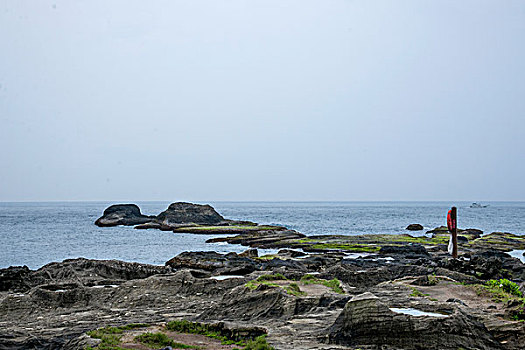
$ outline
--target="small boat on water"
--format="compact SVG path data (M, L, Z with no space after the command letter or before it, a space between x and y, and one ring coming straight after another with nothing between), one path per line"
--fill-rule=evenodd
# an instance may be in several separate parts
M470 207L471 208L485 208L489 206L487 205L483 205L475 202L471 204Z

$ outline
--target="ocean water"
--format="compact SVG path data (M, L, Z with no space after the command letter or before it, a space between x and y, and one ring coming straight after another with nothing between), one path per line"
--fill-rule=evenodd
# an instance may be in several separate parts
M0 203L0 268L16 265L26 265L33 269L38 268L50 262L79 257L99 259L115 259L162 265L166 261L184 251L214 250L220 252L243 252L247 247L224 244L206 244L206 240L217 235L177 234L155 230L136 230L131 227L98 228L93 223L112 202L24 202L20 203ZM263 224L283 225L309 235L332 234L351 235L369 233L385 233L390 234L409 233L404 228L410 223L420 223L425 227L425 231L410 232L414 235L422 235L428 229L446 224L446 212L452 204L458 206L458 227L463 228L480 228L486 233L501 231L525 235L525 202L488 202L489 207L477 209L469 208L470 203L426 202L209 202L224 218L254 221ZM144 214L155 215L166 209L170 202L137 202Z

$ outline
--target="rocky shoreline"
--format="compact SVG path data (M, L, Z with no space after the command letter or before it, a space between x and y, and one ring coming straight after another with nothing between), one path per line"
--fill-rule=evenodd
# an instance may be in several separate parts
M505 252L525 248L525 237L504 233L483 234L477 230L463 230L460 234L460 257L452 260L446 252L447 234L441 227L423 237L403 235L309 236L281 227L227 220L210 207L176 202L164 212L156 216L143 216L135 205L119 205L108 208L96 224L102 226L129 225L139 228L194 233L222 233L226 236L210 240L245 245L246 253L184 252L159 266L110 260L72 259L46 265L36 271L17 266L0 270L0 349L157 349L138 340L145 333L162 334L200 349L231 349L245 347L231 342L250 341L265 333L268 345L278 349L521 349L525 343L525 300L518 290L505 290L505 280L523 291L525 286L525 264ZM118 342L110 347L96 330L110 325ZM256 248L279 248L279 254L260 256ZM222 341L203 341L211 334L220 335ZM172 328L182 322L189 322L194 328ZM195 329L206 329L208 336L192 334Z

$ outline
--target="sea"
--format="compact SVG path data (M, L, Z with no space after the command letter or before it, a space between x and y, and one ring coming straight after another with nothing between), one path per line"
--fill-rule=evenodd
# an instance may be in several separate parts
M25 265L35 270L46 264L72 258L111 259L160 265L184 251L243 252L247 247L222 243L205 243L209 239L218 235L179 234L156 230L139 230L124 226L105 228L95 227L94 222L112 202L0 202L0 268ZM458 206L458 228L478 228L487 233L498 231L525 235L525 202L484 202L485 208L471 208L469 202L207 202L226 218L238 220L248 220L263 224L281 225L308 235L319 235L400 234L425 235L427 230L446 224L446 212L453 205ZM145 215L155 215L168 208L169 202L136 202ZM416 222L424 226L424 231L408 232L405 226ZM276 250L263 250L259 253L274 253Z

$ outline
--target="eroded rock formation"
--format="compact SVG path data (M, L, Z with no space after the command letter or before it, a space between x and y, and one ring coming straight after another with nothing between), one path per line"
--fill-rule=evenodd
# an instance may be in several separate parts
M439 252L429 252L416 259L404 256L404 252L396 252L391 255L375 254L357 258L338 252L291 254L292 250L283 250L282 255L261 256L252 252L251 257L211 252L185 252L167 262L165 267L109 260L73 259L47 265L35 271L24 268L0 269L0 348L15 349L81 349L87 344L86 331L105 326L120 326L130 323L161 324L166 321L181 319L204 322L230 322L263 327L268 333L268 341L277 349L373 349L381 346L386 349L450 349L465 348L518 350L525 340L525 323L511 320L521 312L520 305L493 302L490 295L479 294L477 288L484 283L477 272L493 263L495 254L503 270L512 266L514 277L522 276L525 266L504 253L494 254L481 252L470 259L458 259L462 265L457 265ZM397 309L412 309L431 314L409 315L393 311ZM339 290L329 288L334 283L339 283Z
M362 344L382 346L388 345L404 349L456 349L460 348L493 349L498 349L502 347L487 330L485 326L472 315L453 305L447 314L419 310L414 308L406 309L397 309L391 308L372 293L367 292L353 297L345 306L341 314L329 330L327 336L328 342L346 345L357 345ZM438 311L438 305L434 305L432 311ZM403 310L407 313L398 312L392 310ZM418 310L421 316L416 316Z

